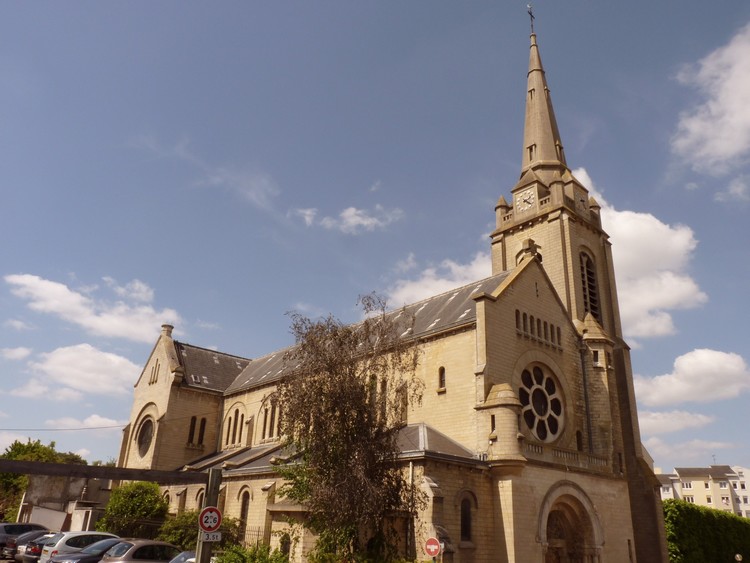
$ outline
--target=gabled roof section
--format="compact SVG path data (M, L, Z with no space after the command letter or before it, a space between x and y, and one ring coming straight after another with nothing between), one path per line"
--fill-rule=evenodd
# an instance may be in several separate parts
M429 456L458 460L475 460L474 453L470 450L452 439L424 423L405 426L399 433L397 444L402 458Z
M223 392L250 363L249 359L223 353L175 341L174 344L177 356L184 370L184 384L190 387L219 392Z
M502 272L495 275L476 282L429 298L390 312L392 318L397 319L401 317L414 319L414 326L401 335L405 338L425 338L446 331L470 325L476 322L476 303L472 296L477 293L492 293L510 273ZM276 382L284 376L286 368L284 357L291 348L286 348L251 361L233 383L226 388L226 395Z

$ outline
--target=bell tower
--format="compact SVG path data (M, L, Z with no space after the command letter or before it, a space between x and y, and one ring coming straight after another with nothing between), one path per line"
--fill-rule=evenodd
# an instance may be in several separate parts
M535 36L532 32L527 86L524 137L520 178L511 191L512 199L510 205L502 196L496 206L496 228L491 237L493 274L514 268L520 259L524 242L531 239L537 244L545 267L572 319L582 321L590 313L610 336L621 336L609 237L602 229L598 203L589 196L588 190L575 178L568 166Z
M510 204L501 196L496 206L496 227L491 236L492 274L515 269L529 248L534 249L580 335L581 377L599 377L610 382L608 398L594 397L596 401L606 400L610 405L613 427L613 465L616 474L628 482L637 561L666 561L666 547L657 481L646 462L640 439L629 349L623 338L609 237L602 228L599 205L569 169L557 124L535 34L532 28L526 99L524 137L519 180L511 190L512 198Z

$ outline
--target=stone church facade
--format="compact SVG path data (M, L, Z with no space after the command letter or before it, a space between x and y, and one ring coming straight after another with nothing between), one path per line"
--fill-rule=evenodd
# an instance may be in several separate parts
M403 469L427 496L425 507L400 530L402 550L419 561L429 559L422 548L427 537L438 537L445 545L443 560L459 563L504 562L658 563L667 561L659 488L641 444L628 346L623 340L610 244L601 222L599 205L568 169L534 33L532 33L521 175L508 200L501 196L496 206L496 230L491 234L492 276L408 306L422 353L417 375L425 383L422 404L410 406L400 440ZM256 359L233 356L173 340L171 326L165 325L135 387L130 422L124 433L118 465L133 468L202 471L212 467L223 469L219 506L225 514L239 519L248 536L289 550L292 561L303 561L315 537L289 522L304 522L304 509L278 496L279 479L273 468L280 449L275 385L284 375L284 349ZM201 507L205 491L199 485L163 487L172 512Z

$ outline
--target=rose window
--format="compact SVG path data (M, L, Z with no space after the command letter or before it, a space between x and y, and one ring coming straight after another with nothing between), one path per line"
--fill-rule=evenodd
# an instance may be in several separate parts
M539 366L523 370L521 377L522 385L519 389L519 396L522 406L522 417L528 427L536 438L543 442L551 442L559 436L563 426L563 407L561 390L554 377Z

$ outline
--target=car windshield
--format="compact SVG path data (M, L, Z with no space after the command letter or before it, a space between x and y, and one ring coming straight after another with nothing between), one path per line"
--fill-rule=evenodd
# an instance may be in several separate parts
M120 542L112 547L105 553L105 557L119 557L125 554L134 544L127 542Z
M106 551L121 541L119 538L110 538L108 539L100 540L84 548L81 553L97 555L103 554Z
M188 559L195 558L195 551L183 551L169 562L172 563L184 563Z

